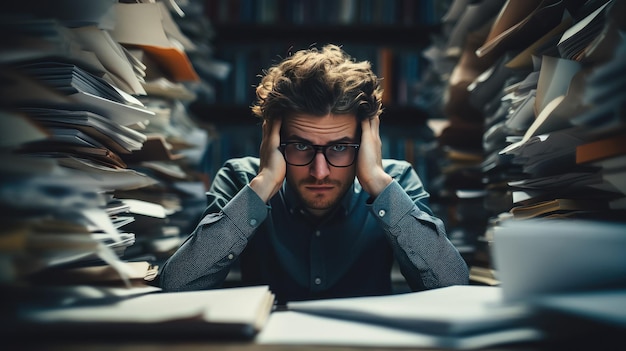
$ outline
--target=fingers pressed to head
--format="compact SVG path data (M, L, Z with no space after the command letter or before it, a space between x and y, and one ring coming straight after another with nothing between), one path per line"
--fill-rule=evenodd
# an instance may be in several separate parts
M280 131L282 119L280 118L276 118L272 119L272 131L274 135L280 135Z
M268 119L263 121L262 126L262 130L264 139L268 140L272 140L280 143L280 133L281 121L278 117L273 119Z
M373 134L377 135L379 134L379 130L380 122L379 116L376 116L370 119L370 123L372 131Z
M271 124L270 120L264 120L262 123L262 131L264 135L269 135L269 134L271 130Z
M378 135L379 131L380 120L378 116L374 117L365 119L361 122L362 130L363 133L371 133L371 135Z

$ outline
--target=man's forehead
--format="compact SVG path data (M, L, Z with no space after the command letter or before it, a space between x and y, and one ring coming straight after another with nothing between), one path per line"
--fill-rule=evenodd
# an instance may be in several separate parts
M353 141L357 136L357 118L353 115L329 115L324 116L302 115L291 116L292 118L283 119L281 133L282 138L296 138L309 141L315 143L327 143L332 141L347 140Z

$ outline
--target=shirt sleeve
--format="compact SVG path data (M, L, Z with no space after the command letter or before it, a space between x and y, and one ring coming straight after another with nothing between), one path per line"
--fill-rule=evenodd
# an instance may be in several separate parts
M371 210L386 232L401 271L411 289L415 291L468 283L469 275L467 265L457 250L447 237L444 225L440 219L433 216L426 202L428 195L423 188L415 171L410 167L406 167L402 174L394 176L394 180L371 204Z
M216 288L222 285L232 265L247 245L249 238L253 235L260 224L268 217L268 207L249 186L245 185L219 212L205 211L205 215L193 232L181 246L167 261L161 271L160 283L163 290L168 291L178 291L195 290Z

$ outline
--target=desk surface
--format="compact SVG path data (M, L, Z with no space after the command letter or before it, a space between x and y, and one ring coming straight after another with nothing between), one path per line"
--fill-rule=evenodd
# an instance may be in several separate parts
M13 345L13 349L25 350L68 351L197 351L203 350L220 351L359 351L401 351L405 350L422 351L445 351L439 348L421 347L403 347L369 346L365 347L328 345L279 345L259 344L252 341L218 340L199 339L189 340L182 339L170 340L162 338L153 340L139 339L121 339L114 337L107 339L90 340L86 339L73 340L63 339L34 339L22 338L18 341L4 339L3 344ZM626 339L622 338L623 333L597 334L582 336L577 332L572 332L557 340L499 345L478 349L484 351L518 351L591 350L602 349L603 351L626 350Z
M106 350L111 351L141 351L145 350L164 351L194 351L198 350L225 351L331 351L400 351L404 350L425 351L442 351L441 349L427 348L413 348L365 347L333 346L298 345L261 345L253 343L239 342L221 342L199 341L190 341L188 342L125 342L121 343L113 342L71 342L49 343L26 343L20 346L20 350L74 351L102 351ZM481 350L502 351L531 351L548 350L544 347L523 345L513 345L515 346L497 347Z

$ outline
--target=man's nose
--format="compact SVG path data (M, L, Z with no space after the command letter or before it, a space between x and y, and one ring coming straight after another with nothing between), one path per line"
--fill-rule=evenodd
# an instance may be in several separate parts
M310 168L310 173L314 178L319 179L323 179L328 176L330 172L329 165L323 153L318 151L315 156Z

